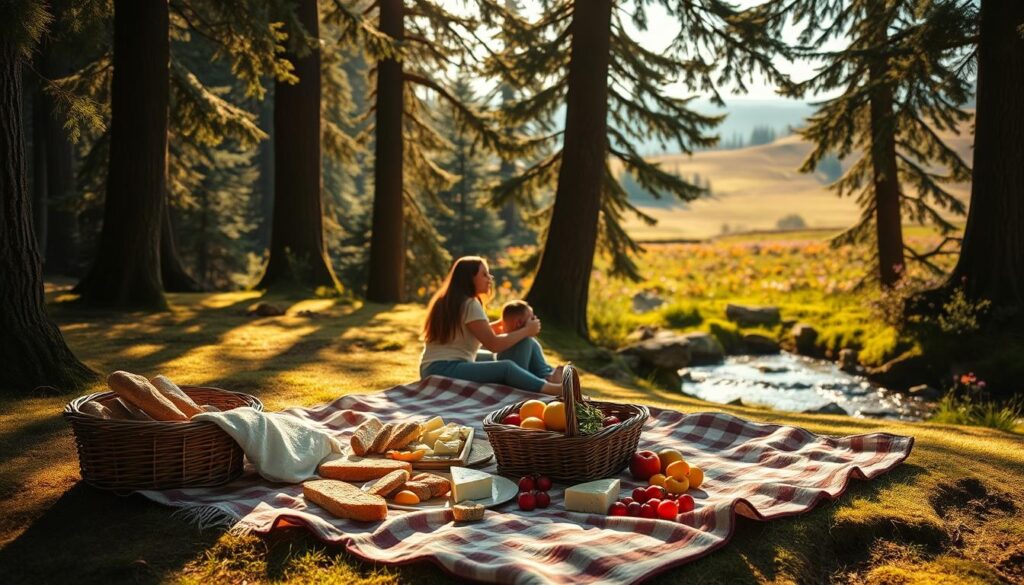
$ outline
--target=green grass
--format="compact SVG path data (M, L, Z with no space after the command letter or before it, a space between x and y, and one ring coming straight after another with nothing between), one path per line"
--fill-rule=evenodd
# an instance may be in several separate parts
M854 482L839 502L822 504L810 513L765 524L739 518L734 539L719 552L655 578L654 583L777 583L833 581L855 583L992 583L1022 580L1019 560L1024 553L1024 523L1017 503L1024 497L1024 457L1020 435L986 428L897 422L777 412L761 408L708 404L639 380L620 384L587 373L608 362L608 352L547 327L541 337L554 361L572 360L584 367L583 386L595 397L663 406L686 411L721 410L751 419L796 425L817 433L839 435L883 431L916 436L915 451L907 462L873 482ZM164 508L136 496L124 498L87 487L79 479L72 435L59 414L69 397L0 399L0 571L5 583L79 582L104 584L113 582L436 583L451 580L434 566L422 563L392 569L360 562L334 547L320 545L303 530L283 530L266 537L234 537L217 530L199 531ZM171 311L159 314L88 312L56 304L51 309L73 350L98 372L125 369L153 375L162 372L183 383L204 383L257 394L269 410L322 403L348 393L367 392L414 380L421 346L417 336L425 312L421 305L347 304L339 299L262 299L254 292L170 295ZM240 314L261 299L287 306L286 316L257 319ZM315 316L298 316L303 309L317 312Z

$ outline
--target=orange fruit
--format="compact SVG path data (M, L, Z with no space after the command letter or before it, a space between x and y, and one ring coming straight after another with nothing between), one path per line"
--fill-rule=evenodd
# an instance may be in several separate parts
M544 421L539 418L535 417L528 417L521 422L521 428L529 429L542 430L547 430L547 428Z
M665 475L659 473L655 474L649 478L649 484L651 485L664 486L665 480L667 479Z
M665 474L679 480L688 479L689 465L684 461L681 460L670 463L665 470Z
M420 503L420 499L414 492L407 490L401 490L394 497L394 503L402 505L414 505Z
M683 456L678 450L672 449L665 449L657 453L661 463L661 468L663 473L667 473L667 466L674 462L683 460Z
M689 483L687 478L677 479L672 476L665 478L664 487L669 493L676 494L683 493L689 489Z
M547 404L543 413L543 420L548 430L563 432L566 428L566 418L565 403L558 401L554 401Z
M532 417L534 418L543 419L546 406L546 404L539 400L528 400L520 407L519 414L522 420L524 421L528 418Z
M387 453L390 458L401 461L410 462L418 461L424 457L426 450L424 449L420 449L415 451L401 451L391 450Z
M695 489L699 488L703 481L704 477L703 471L697 467L691 467L689 470L688 477L690 488Z

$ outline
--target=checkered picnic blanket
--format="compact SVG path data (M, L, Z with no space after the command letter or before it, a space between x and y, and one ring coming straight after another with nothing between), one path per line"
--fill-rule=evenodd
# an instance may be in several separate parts
M871 479L895 467L910 455L914 438L878 433L838 438L818 436L799 428L750 422L724 413L692 413L652 408L640 440L640 449L678 448L687 460L705 470L705 482L700 490L691 491L698 503L695 511L680 517L681 522L566 512L562 506L562 485L551 491L551 507L522 513L513 501L488 512L482 522L454 525L450 512L442 510L414 512L390 511L383 523L363 523L334 518L318 506L305 503L300 485L271 484L250 472L231 484L213 488L139 492L156 502L181 508L198 520L228 521L236 532L266 533L282 525L304 525L323 541L343 545L347 551L365 560L393 564L427 560L460 577L501 583L630 583L701 557L725 545L733 534L736 514L763 521L809 511L822 499L835 499L844 492L851 478ZM330 430L346 442L353 429L370 413L386 421L441 415L446 420L474 427L482 437L481 419L501 406L537 395L505 387L434 377L373 394L348 395L326 405L285 411ZM623 497L639 484L626 474L621 475ZM493 460L485 470L495 472Z

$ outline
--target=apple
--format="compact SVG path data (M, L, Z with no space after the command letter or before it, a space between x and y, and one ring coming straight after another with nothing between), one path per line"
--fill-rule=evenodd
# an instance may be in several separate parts
M607 427L615 424L619 424L621 422L619 418L613 415L611 416L607 416L603 418L602 423L602 427Z
M521 425L522 419L519 414L514 414L508 415L502 419L501 423L507 425L517 426L517 427Z
M518 494L518 505L521 511L532 511L536 506L536 498L531 492L522 492Z
M658 505L657 512L659 517L668 520L674 520L678 513L678 502L671 500L665 500Z
M535 482L532 476L522 476L518 482L518 488L520 492L529 492L535 489Z
M537 489L541 491L547 491L551 489L552 485L552 480L545 476L539 476L536 480L535 484Z
M630 472L635 479L647 481L650 477L661 472L661 462L657 455L652 451L646 450L642 450L635 453L632 457L630 464Z
M548 493L544 491L534 491L534 495L536 502L536 508L547 508L550 503L550 497Z
M650 485L646 489L648 500L653 499L660 499L665 497L666 491L662 487L655 485Z

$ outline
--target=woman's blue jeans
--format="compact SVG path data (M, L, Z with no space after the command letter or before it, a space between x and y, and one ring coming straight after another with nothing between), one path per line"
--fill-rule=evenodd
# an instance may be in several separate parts
M534 350L533 345L536 344L536 350L541 350L538 342L531 338L527 338L500 354L499 358L509 357L517 359L499 359L495 361L481 361L473 362L457 360L433 361L421 367L421 377L435 375L481 383L497 383L535 392L540 392L547 381L528 370ZM540 361L543 362L543 356L541 351Z

